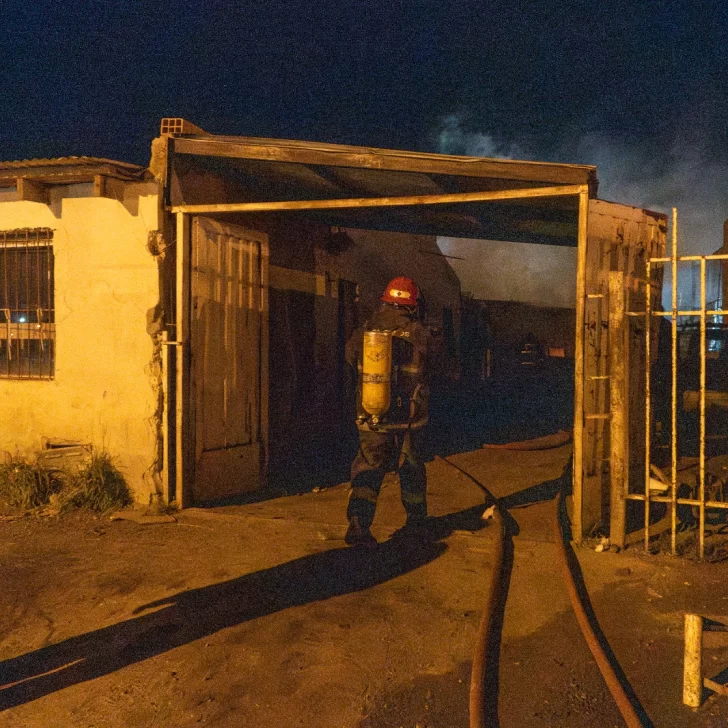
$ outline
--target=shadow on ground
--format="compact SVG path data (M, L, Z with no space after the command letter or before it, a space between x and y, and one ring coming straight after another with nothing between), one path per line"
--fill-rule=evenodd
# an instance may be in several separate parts
M483 506L477 506L446 516L430 519L429 537L419 540L393 539L370 549L334 549L310 555L264 570L198 589L188 590L142 606L134 610L135 617L120 623L74 637L0 663L0 710L18 706L67 687L108 674L230 627L289 608L363 590L388 581L431 562L445 552L446 546L438 541L458 529L476 530L485 527L481 517Z

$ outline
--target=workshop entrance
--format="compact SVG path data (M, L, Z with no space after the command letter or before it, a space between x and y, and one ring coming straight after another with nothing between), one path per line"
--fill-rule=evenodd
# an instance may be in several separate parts
M609 355L609 271L624 271L624 287L638 285L646 256L654 256L664 242L664 216L596 199L596 169L587 166L452 156L296 141L210 135L180 119L173 124L163 123L158 170L165 180L166 210L176 217L175 255L174 394L173 437L168 438L165 476L175 474L167 489L182 507L192 501L207 500L252 489L265 472L263 441L268 431L265 390L269 381L265 295L273 287L316 296L313 311L317 328L328 330L330 346L313 348L315 383L340 391L340 382L319 365L337 361L336 307L337 282L341 279L359 282L378 271L378 256L355 259L356 245L339 250L328 243L332 228L409 235L571 246L577 248L574 356L574 537L579 540L602 520L609 500L610 460L615 457L613 407L616 394ZM202 227L201 214L268 231L272 242L271 284L254 276L255 265L241 278L229 271L237 265L225 240L237 239L252 261L259 254L259 271L265 270L264 238L249 237L227 226ZM418 248L407 262L426 269L428 259L442 263L442 255L430 256ZM239 341L231 348L231 320L245 321ZM250 304L236 304L230 288L248 291ZM525 370L534 348L528 340L520 350ZM190 227L197 218L194 257ZM261 305L262 317L256 322L255 305ZM298 429L288 428L285 435L298 436ZM299 398L309 416L309 400ZM244 423L232 423L231 412ZM230 393L242 394L233 403Z

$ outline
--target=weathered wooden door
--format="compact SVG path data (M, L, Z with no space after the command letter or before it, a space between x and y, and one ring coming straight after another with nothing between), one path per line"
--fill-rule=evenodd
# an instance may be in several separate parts
M191 325L191 398L195 443L195 458L193 500L199 502L223 498L254 490L261 486L264 478L267 431L267 239L265 235L197 216L192 223Z

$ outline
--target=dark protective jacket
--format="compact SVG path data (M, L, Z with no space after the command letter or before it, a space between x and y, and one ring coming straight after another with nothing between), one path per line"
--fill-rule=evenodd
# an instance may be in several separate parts
M427 375L428 331L416 317L400 307L384 304L363 327L356 330L346 346L346 360L349 365L356 368L358 374L356 404L357 427L361 430L396 431L421 428L428 422L429 389ZM371 426L368 415L361 406L361 382L363 339L364 331L371 330L392 331L392 383L390 408L375 427Z

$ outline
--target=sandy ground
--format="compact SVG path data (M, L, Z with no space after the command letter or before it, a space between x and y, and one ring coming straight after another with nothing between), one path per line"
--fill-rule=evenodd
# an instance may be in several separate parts
M404 519L395 478L385 481L374 529L381 546L362 552L344 547L346 484L306 494L213 509L188 509L174 523L146 525L77 513L54 519L0 522L0 686L0 725L13 727L70 726L117 728L124 726L285 726L451 728L468 725L469 671L496 531L480 518L484 501L481 489L442 460L428 463L430 506L439 539L416 548L388 538ZM513 518L513 548L501 650L499 709L501 726L599 728L624 725L587 650L570 607L556 556L551 502L524 505L551 492L547 484L559 477L569 457L569 448L531 453L477 450L450 459L505 501ZM600 625L654 726L728 726L728 698L711 696L697 713L681 706L683 612L728 616L727 565L640 555L635 549L618 554L575 549ZM705 672L713 677L728 667L728 634L706 634Z

